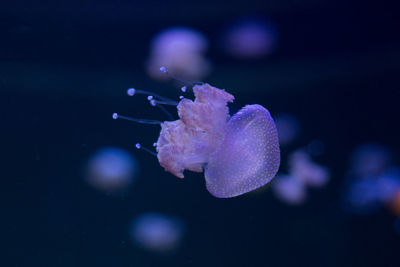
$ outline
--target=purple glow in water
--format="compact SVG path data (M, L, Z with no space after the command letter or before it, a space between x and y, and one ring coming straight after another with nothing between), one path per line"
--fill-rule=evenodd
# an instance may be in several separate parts
M133 220L130 229L130 235L132 239L137 245L149 250L157 252L170 252L178 248L179 245L182 240L184 233L184 224L180 219L160 213L154 212L148 212L140 215Z
M289 155L289 174L301 181L305 184L309 186L316 187L320 187L325 186L328 182L330 178L329 172L327 168L313 161L310 156L306 151L302 150L296 150Z
M171 27L173 28L168 28L156 34L152 42L150 50L150 55L147 64L147 69L150 76L161 81L169 78L165 73L159 71L162 65L170 73L181 78L188 80L198 80L207 75L211 67L210 63L205 57L205 53L208 48L208 40L203 34L193 29L185 27Z
M396 196L396 195L400 190L400 168L398 167L391 167L386 170L382 175L377 178L376 179L377 186L376 190L380 200L381 201L385 203L391 203Z
M238 58L246 58L250 59L259 58L268 55L274 50L277 40L276 29L272 24L265 21L253 19L254 20L243 20L239 21L228 29L224 35L223 42L223 46L226 52Z
M273 182L271 186L274 193L277 198L286 203L292 205L299 205L304 203L306 199L307 195L306 188L305 184L300 181L294 177L287 175L277 175Z
M138 164L133 156L124 150L112 147L106 147L98 150L92 154L87 163L86 172L86 179L89 184L98 189L108 192L124 189L130 184L131 184L138 170Z
M383 173L386 168L390 165L391 161L391 155L388 149L382 145L373 142L363 144L357 147L353 152L350 159L350 167L352 175L356 177L376 177Z
M275 121L278 132L279 140L280 145L286 145L292 143L298 136L300 132L300 124L298 120L292 115L288 114L279 114L275 117Z
M356 213L362 213L360 214L370 213L375 211L381 206L380 195L377 189L378 185L377 181L373 179L366 179L358 178L351 181L345 195L345 203L347 209Z

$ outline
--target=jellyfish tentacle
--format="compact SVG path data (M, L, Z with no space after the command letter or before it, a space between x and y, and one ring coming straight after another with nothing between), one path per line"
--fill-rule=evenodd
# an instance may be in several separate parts
M113 113L112 117L116 120L117 119L121 119L130 121L142 124L160 125L163 122L156 120L142 119L130 117L118 114L119 113Z
M150 91L140 90L134 88L130 88L126 91L129 96L133 96L139 94L150 96L154 98L156 98L160 101L164 101L163 102L172 104L176 106L178 103L178 102L174 100L167 97L163 96L160 95Z
M141 149L152 155L157 157L157 154L149 149L145 147L143 147L140 143L136 143L135 146L137 149Z

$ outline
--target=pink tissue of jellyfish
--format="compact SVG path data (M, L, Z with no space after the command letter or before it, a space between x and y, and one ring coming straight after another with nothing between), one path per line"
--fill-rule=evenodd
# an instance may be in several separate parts
M194 85L193 90L195 97L194 101L183 97L177 105L179 120L160 122L161 128L160 136L155 144L159 162L167 171L180 178L184 177L183 173L185 169L196 172L204 172L207 190L214 196L220 198L228 198L237 196L259 188L269 182L277 173L280 163L280 153L277 129L273 120L267 109L257 104L247 105L231 117L227 106L228 102L233 102L234 96L225 91L214 87L208 84ZM144 120L129 118L114 113L113 118L123 118L146 123ZM154 96L147 98L154 101ZM156 102L151 102L153 106ZM153 123L158 121L148 121Z

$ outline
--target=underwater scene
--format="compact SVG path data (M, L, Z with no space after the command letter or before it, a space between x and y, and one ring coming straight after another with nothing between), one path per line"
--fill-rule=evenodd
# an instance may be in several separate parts
M2 132L2 244L0 266L112 266L274 267L279 266L333 267L342 266L400 266L400 86L400 20L393 1L276 0L222 1L138 1L82 0L34 2L18 0L0 3L0 108L3 114Z

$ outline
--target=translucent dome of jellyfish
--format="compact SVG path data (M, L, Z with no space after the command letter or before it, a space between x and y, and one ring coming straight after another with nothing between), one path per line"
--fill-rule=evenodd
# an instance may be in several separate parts
M211 65L208 59L206 59L204 55L208 48L208 40L203 34L193 29L186 27L170 27L156 34L151 43L149 59L146 66L148 74L153 78L159 80L164 80L168 79L168 76L164 75L158 71L160 66L165 66L172 73L179 76L184 79L191 80L196 80L201 79L208 74L211 68Z
M155 144L159 163L167 171L180 178L184 177L183 170L205 173L206 188L214 196L220 198L228 198L237 196L259 188L269 182L278 171L280 163L280 151L277 130L274 122L268 110L259 104L248 105L244 107L231 117L227 104L234 101L234 96L225 91L207 84L199 84L192 86L195 97L194 101L182 97L177 106L179 120L160 122L161 130L158 140ZM138 122L147 122L141 119L130 118L113 113L113 119L119 118L131 120ZM154 95L148 98L158 103L166 102L158 100ZM151 94L145 91L138 91L144 93Z
M170 252L177 249L184 235L184 223L179 218L162 214L157 212L147 212L140 215L133 219L130 228L130 236L136 244L146 249L157 252Z
M86 170L86 181L93 187L102 191L111 192L122 190L132 183L138 170L138 165L135 158L126 151L122 149L114 147L104 147L94 152L90 157L87 163Z

